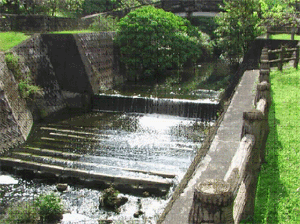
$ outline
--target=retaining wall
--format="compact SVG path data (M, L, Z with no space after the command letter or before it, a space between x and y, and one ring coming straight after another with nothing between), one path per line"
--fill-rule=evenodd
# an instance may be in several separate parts
M22 99L19 95L18 88L18 84L15 80L13 75L6 65L4 52L0 54L0 79L1 97L0 102L1 106L0 116L2 121L0 127L0 153L12 148L25 141L30 132L34 120L37 120L59 112L65 109L69 109L90 110L91 104L91 95L98 93L103 88L111 88L117 76L118 69L113 68L116 64L114 57L114 52L112 43L113 33L92 33L90 34L66 35L41 35L37 34L12 49L11 52L20 58L19 65L23 73L30 74L36 84L42 88L42 92L36 97L35 101L27 100Z
M14 147L21 143L23 143L29 134L33 123L32 115L29 109L27 108L26 101L19 97L18 89L18 85L14 78L13 74L9 70L6 65L5 60L5 54L0 52L0 147L0 154L1 154Z
M29 31L42 32L49 31L70 30L77 29L80 24L80 20L72 18L57 17L53 17L41 15L24 15L4 14L0 14L0 31L25 31L23 30Z

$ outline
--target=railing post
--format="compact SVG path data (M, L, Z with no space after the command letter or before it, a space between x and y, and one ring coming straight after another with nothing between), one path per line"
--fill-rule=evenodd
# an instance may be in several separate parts
M293 27L291 29L291 40L294 40L294 36L296 31L296 29L297 28Z
M268 50L267 48L263 48L260 60L260 73L259 80L260 82L265 81L269 82L270 68L269 58L268 54Z
M296 48L295 55L294 68L298 69L299 57L299 45L297 45Z
M246 134L250 134L254 136L255 141L253 149L251 153L249 162L246 168L246 172L249 174L250 182L247 195L245 208L243 214L243 219L253 217L254 213L255 198L257 181L260 168L261 160L261 155L260 151L262 143L263 138L262 134L262 130L263 120L265 116L261 111L256 109L252 109L252 110L248 112L244 112L243 115L244 122L242 130L242 137L246 135Z
M193 203L189 216L189 224L212 223L234 223L233 214L233 201L234 203L233 193L231 187L229 183L222 180L208 180L199 183L195 188L194 194Z
M284 58L285 49L282 45L281 50L279 56L280 61L278 63L278 68L281 72L283 68Z
M268 25L267 30L267 34L266 39L270 39L270 27Z

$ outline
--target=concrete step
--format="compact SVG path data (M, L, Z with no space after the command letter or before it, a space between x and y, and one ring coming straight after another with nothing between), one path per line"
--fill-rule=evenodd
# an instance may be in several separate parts
M118 170L129 172L132 172L144 174L161 177L166 178L175 178L176 174L172 173L155 171L150 171L139 169L135 169L123 167L115 166L108 165L95 163L78 161L71 161L67 159L58 158L54 157L46 156L42 156L29 153L19 152L13 152L12 155L14 158L21 159L27 161L31 161L48 164L62 166L71 168L82 169L93 171L100 170L108 172L110 172L112 169L117 171Z
M167 192L173 183L170 179L166 179L144 178L128 176L111 175L98 172L84 170L80 169L64 167L56 165L44 164L43 163L27 161L20 159L8 157L1 157L0 160L1 166L7 166L19 169L32 170L36 172L55 174L56 176L63 177L69 177L78 178L81 180L101 182L107 184L113 184L119 188L125 187L126 188L140 189L140 188L144 189L157 190Z
M55 157L59 158L63 158L71 160L76 160L80 159L83 155L75 153L66 152L62 151L54 150L43 148L26 146L22 148L14 151L20 152L24 152L38 155Z
M46 127L40 127L41 130L51 131L62 133L66 133L75 135L79 136L78 135L86 136L101 137L107 137L111 135L108 134L104 134L104 133L102 134L91 132L82 131L66 129L67 128L62 128Z

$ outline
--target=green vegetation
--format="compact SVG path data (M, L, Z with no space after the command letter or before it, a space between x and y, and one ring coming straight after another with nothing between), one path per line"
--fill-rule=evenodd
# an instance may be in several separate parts
M300 191L299 168L300 155L299 150L300 146L299 131L300 118L299 101L300 92L299 87L300 83L299 78L299 71L293 68L282 71L271 71L271 84L273 101L269 113L269 121L270 131L267 142L266 151L266 159L267 163L262 165L257 190L254 223L300 223Z
M277 35L272 35L271 34L270 39L274 39L287 40L291 40L291 34L275 34ZM294 40L300 40L300 35L295 35L294 38Z
M28 201L30 202L24 202L16 203L11 206L6 210L6 214L2 220L0 220L1 223L12 224L26 223L37 224L39 221L39 217L38 208L34 206L32 202Z
M193 62L197 60L201 55L210 56L211 50L209 43L209 37L203 33L199 32L196 27L192 26L189 21L161 9L157 9L152 6L146 6L133 11L119 21L118 25L119 27L116 42L120 45L121 57L121 61L126 65L128 76L135 79L141 79L156 76L163 74L169 68L178 68L188 61Z
M39 94L42 90L39 86L35 85L34 81L32 78L30 71L26 72L22 72L20 64L21 63L20 58L20 57L15 55L12 53L7 53L5 56L5 61L7 65L9 70L11 70L12 73L13 71L14 76L18 83L18 87L21 97L25 99L34 99L35 95Z
M35 202L35 206L39 208L39 214L42 220L47 223L59 220L62 218L63 210L63 206L61 203L61 199L53 193L49 194L43 195L41 195L37 198Z
M258 26L260 20L259 15L260 3L256 0L232 0L230 1L224 1L224 8L225 12L221 12L219 16L216 17L216 22L218 27L215 31L217 38L218 36L217 43L218 48L222 49L222 54L232 62L239 62L240 58L245 54L250 46L257 36L258 36L262 33L262 29Z
M91 33L96 31L89 29L85 30L68 30L70 31L66 30L62 31L58 31L48 32L51 34L71 34L86 33Z
M0 32L0 51L6 51L19 44L30 37L31 36L24 34L26 33L18 32Z
M41 223L52 223L56 222L62 218L63 210L63 206L61 202L60 198L53 193L49 194L43 194L39 196L36 200L16 203L13 204L7 208L6 213L0 222L2 223L11 224L28 223L32 224Z

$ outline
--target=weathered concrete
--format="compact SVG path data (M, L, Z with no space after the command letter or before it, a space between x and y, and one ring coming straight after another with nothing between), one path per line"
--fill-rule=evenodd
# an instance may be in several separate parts
M167 212L165 217L162 222L166 224L173 223L188 223L188 218L191 207L192 206L195 184L211 178L212 176L216 179L223 179L239 146L242 132L243 120L243 112L246 110L251 110L254 103L256 83L258 82L259 70L253 70L251 71L246 71L243 76L237 88L222 122L219 127L214 139L207 154L195 170L194 175L190 181L189 181L187 186L172 206L170 211Z

